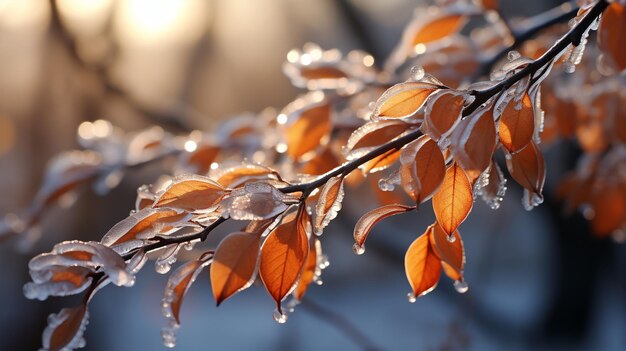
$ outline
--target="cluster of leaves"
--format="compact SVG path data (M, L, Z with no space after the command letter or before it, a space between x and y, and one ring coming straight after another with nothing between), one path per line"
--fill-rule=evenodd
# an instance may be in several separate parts
M169 323L163 330L164 345L174 347L183 297L201 271L209 268L214 299L219 304L259 280L276 304L275 319L282 323L328 264L319 237L341 209L346 186L357 186L367 174L373 181L382 206L365 214L354 227L355 253L363 253L365 242L374 225L386 217L414 211L430 198L437 220L409 246L405 258L406 276L411 287L410 302L434 289L443 273L453 280L458 292L468 290L464 277L465 253L458 228L468 216L477 197L497 209L504 195L506 180L495 158L501 152L511 178L524 189L523 206L529 210L542 202L546 167L539 145L543 135L577 136L587 153L584 165L563 184L571 208L589 202L600 216L594 228L605 233L625 227L624 166L623 112L617 108L623 100L624 76L613 78L590 98L594 106L605 109L588 114L576 103L580 118L573 123L560 106L565 103L557 82L547 80L553 68L560 65L567 72L580 63L589 31L599 25L606 75L623 70L624 37L612 31L626 26L625 4L600 0L583 5L571 23L571 30L557 39L555 45L545 49L527 46L531 59L514 52L486 80L471 84L469 74L503 49L513 33L495 31L488 20L498 4L485 0L481 6L460 1L419 11L382 69L377 68L371 55L356 51L343 56L336 50L325 51L312 44L288 53L284 70L295 86L310 90L278 112L267 111L259 117L244 116L224 124L212 135L195 131L186 136L174 136L157 129L124 138L103 120L81 125L79 135L87 149L71 162L52 167L34 207L21 223L35 223L42 209L80 185L171 154L177 155L176 174L139 189L134 211L110 230L100 242L64 242L30 261L32 281L24 287L26 297L42 299L86 292L82 304L52 316L43 337L44 348L56 350L83 346L82 332L88 321L87 305L95 292L109 283L128 287L151 254L158 273L168 273L182 249L191 250L225 220L242 221L242 230L227 235L214 249L204 249L170 274L163 298L163 312ZM467 35L464 26L475 18L482 18ZM608 204L597 199L607 193L617 194ZM24 229L12 223L4 231L14 233ZM545 124L541 103L550 106ZM614 136L600 148L596 145L608 135ZM589 193L574 192L589 183ZM581 84L600 79L590 74ZM243 157L252 161L247 163L231 162ZM106 124L106 134L95 124ZM598 20L608 6L607 15Z

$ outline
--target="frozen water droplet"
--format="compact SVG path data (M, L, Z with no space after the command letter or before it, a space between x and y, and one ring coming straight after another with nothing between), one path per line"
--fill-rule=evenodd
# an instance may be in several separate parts
M521 56L519 52L515 51L509 51L507 55L507 58L512 61L515 60L519 59Z
M273 313L273 317L276 322L280 324L285 324L288 318L288 317L285 313L281 313L278 309L275 309Z
M418 81L419 81L424 78L425 74L423 67L419 66L414 66L416 67L412 67L410 73L411 80Z
M171 266L168 262L164 262L158 261L156 262L155 263L155 269L157 273L161 274L165 274L169 272L171 268Z
M447 236L447 241L451 243L454 243L456 240L456 236L453 234Z
M356 243L353 246L353 252L358 255L361 255L365 253L365 247Z
M395 186L386 179L384 178L383 178L378 181L378 186L380 189L380 190L388 192L393 191L395 188Z
M411 303L415 303L417 300L417 298L413 292L409 292L408 294L407 292L407 298L410 304Z
M581 204L580 210L586 220L592 220L595 216L595 211L593 207L591 205L587 204L583 204L582 206Z
M457 292L462 294L467 292L469 290L469 286L468 285L465 281L460 281L458 280L454 282L454 288L455 288Z

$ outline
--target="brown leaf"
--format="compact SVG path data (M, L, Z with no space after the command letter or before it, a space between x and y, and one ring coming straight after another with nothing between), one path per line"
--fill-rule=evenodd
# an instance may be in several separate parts
M311 151L315 150L319 146L321 141L328 137L331 130L331 106L327 103L320 105L315 105L308 107L294 115L294 120L286 126L285 135L287 146L287 154L296 159Z
M421 129L434 140L438 141L443 137L447 137L453 129L460 119L465 100L464 96L453 91L443 90L439 93L433 94L427 103L424 122Z
M251 284L256 268L260 242L260 233L235 232L230 234L221 241L216 250L210 270L211 281L213 292L217 305L221 304L225 300L236 293L246 288Z
M251 164L247 164L229 168L221 172L217 178L217 182L224 187L233 189L242 185L246 182L251 181L267 180L273 178L278 178L278 173L272 169L261 165Z
M182 265L173 273L169 277L164 296L164 314L169 318L174 318L175 324L180 324L180 309L185 295L197 277L203 269L211 263L211 255L206 254L198 260L190 261Z
M319 66L317 67L306 67L301 69L300 72L301 76L309 80L330 79L334 79L347 78L347 74L341 70L335 67L329 66Z
M425 135L412 142L402 149L400 159L401 164L400 168L401 184L406 193L418 204L423 202L432 196L441 184L444 178L445 170L445 162L441 151L436 143Z
M185 159L186 163L194 167L194 173L199 174L206 174L209 172L211 165L216 159L221 149L220 147L214 145L201 143L197 146L196 150L187 154L182 154Z
M366 213L359 219L355 226L353 236L354 236L355 244L354 248L356 253L362 253L364 250L364 244L370 232L375 225L382 220L388 217L410 211L415 209L415 206L408 206L397 204L393 204L380 207Z
M545 163L541 152L535 143L531 142L527 147L514 154L506 153L506 162L509 172L514 180L523 187L525 188L524 205L526 209L530 209L543 201L542 191L545 179Z
M605 236L616 230L620 229L626 225L626 187L622 184L606 185L598 189L592 201L592 205L594 209L595 214L591 222L591 226L594 232L600 236Z
M409 247L405 256L405 270L407 278L412 288L414 297L418 297L426 294L435 288L440 278L442 266L439 259L433 249L433 246L430 244L429 233L432 230L430 226L426 232L415 240Z
M465 255L462 241L458 230L455 230L451 236L445 233L439 224L435 222L430 233L432 243L436 252L444 265L444 272L452 279L462 281L463 279L463 272L465 261Z
M602 15L598 32L598 44L601 50L609 57L610 61L613 65L619 71L626 69L626 44L626 36L623 34L626 33L626 5L616 2L612 2Z
M441 187L437 193L433 197L432 204L438 222L447 234L452 234L467 217L473 206L473 195L471 185L464 171L459 165L455 163L446 170L445 177Z
M341 208L341 204L344 196L343 183L343 177L332 177L322 188L315 209L315 216L313 224L314 232L317 233L321 233L323 229L327 226L330 221L336 217L337 213Z
M147 208L133 214L115 225L105 234L101 242L107 246L111 246L124 243L136 239L139 234L152 234L148 236L153 236L159 233L162 233L173 227L166 225L183 220L189 215L185 212L181 212L170 209L157 209Z
M378 99L374 112L374 116L392 118L400 118L412 116L421 108L428 97L440 87L434 84L419 82L407 82L398 84L390 88Z
M313 243L310 244L310 249L308 255L307 260L305 265L296 289L294 295L297 300L302 300L302 298L308 289L309 286L313 281L315 277L317 265L317 247L319 244L319 240L315 238L313 239Z
M505 148L511 152L517 152L529 144L533 136L535 120L534 115L534 110L532 102L528 94L524 94L523 98L519 102L511 101L504 110L500 118L499 127L499 137L502 144Z
M82 304L75 307L62 309L59 313L50 315L48 319L48 325L43 333L43 347L47 350L54 351L78 348L81 341L83 332L88 322L88 314L86 304Z
M306 222L308 216L302 206L296 214L292 213L286 217L281 225L271 232L263 244L261 251L259 274L268 292L273 298L277 304L278 310L282 312L280 303L283 299L292 289L298 280L306 261L307 255L309 251L309 242L306 231Z
M472 183L490 165L493 153L496 147L496 133L492 110L481 110L472 114L461 121L452 134L452 143L450 148L455 159L466 172L468 177Z
M155 208L166 207L182 209L188 211L195 211L208 210L214 208L224 196L228 192L220 184L207 177L192 176L175 179L157 199L154 205Z

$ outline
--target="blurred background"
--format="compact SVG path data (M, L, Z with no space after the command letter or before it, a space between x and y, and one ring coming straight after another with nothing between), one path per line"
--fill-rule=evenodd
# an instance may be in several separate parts
M299 93L280 72L288 50L312 41L324 48L363 49L380 61L391 51L420 1L316 0L205 0L0 0L0 215L26 207L39 186L47 161L61 151L76 148L76 130L81 122L104 118L125 130L138 130L155 124L173 132L196 128L208 129L232 115L286 105ZM470 291L459 295L445 277L434 292L410 305L405 297L409 287L404 276L403 255L409 244L435 218L428 208L415 218L394 218L384 222L372 237L365 256L352 255L352 226L364 209L349 201L341 215L321 240L332 265L324 271L324 286L311 286L305 301L283 326L272 321L273 304L262 287L255 287L215 309L207 274L202 274L185 299L177 349L255 350L374 349L409 350L626 350L626 248L607 239L594 239L582 217L562 218L559 204L549 200L530 213L522 210L520 189L512 184L501 208L495 212L479 201L467 222L461 227L467 254L466 276ZM26 262L35 254L49 250L54 243L68 239L97 240L133 207L137 186L154 181L165 170L158 164L130 172L120 186L102 198L87 189L70 209L53 208L43 222L42 239L24 252L10 242L0 246L1 301L0 340L1 350L31 350L39 348L47 315L75 302L72 298L29 301L22 296L22 285L29 280ZM107 287L90 304L91 320L86 334L88 350L151 350L163 348L159 331L166 323L159 310L166 279L146 266L133 289ZM553 189L559 176L574 164L576 150L564 145L548 149L548 189ZM533 0L523 1L501 1L506 16L528 16L557 5L559 1Z

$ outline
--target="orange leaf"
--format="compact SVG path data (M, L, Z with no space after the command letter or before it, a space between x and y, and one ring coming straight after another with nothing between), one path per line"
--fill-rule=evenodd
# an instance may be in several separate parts
M115 245L138 239L137 235L151 231L155 234L166 231L172 227L163 225L167 223L173 223L184 219L189 215L184 212L180 213L177 211L169 209L157 209L147 208L133 214L115 225L106 233L101 242L107 246Z
M620 71L626 69L626 36L623 34L626 33L626 6L617 2L612 2L602 15L598 32L598 43L601 50L608 55L611 63Z
M364 174L378 172L388 168L395 163L398 159L400 155L400 150L390 150L385 153L381 155L376 157L360 166L361 169Z
M310 246L308 257L296 289L294 295L297 300L302 300L302 298L306 292L309 286L313 281L315 277L317 265L317 247L319 244L319 240L314 237L314 242Z
M513 179L525 189L523 203L526 209L530 209L543 201L542 191L545 179L545 163L541 152L535 143L531 142L527 147L514 154L506 153L506 161L507 167Z
M217 146L209 144L198 144L196 150L192 152L187 155L183 153L183 157L186 157L186 163L187 163L195 167L194 173L199 174L205 174L209 172L211 164L215 161L218 155L221 150L221 148Z
M86 303L72 308L64 308L59 313L51 315L48 319L49 323L43 335L43 347L48 350L59 350L72 349L76 348L82 336L82 329L84 329L87 323L88 316Z
M505 108L501 116L499 126L499 135L502 145L511 152L516 152L523 148L530 143L534 132L534 126L535 122L533 105L529 95L525 94L520 102L512 101Z
M333 177L327 182L321 190L315 209L315 217L313 225L314 231L316 233L321 233L324 227L326 227L330 221L336 217L338 211L340 210L342 201L344 196L343 183L343 177Z
M489 10L497 10L499 7L499 0L479 0L480 4L484 9Z
M472 188L466 175L462 168L457 164L453 164L446 172L444 180L440 189L433 197L432 204L437 220L444 231L448 234L452 234L466 218L471 210L473 205L473 199Z
M230 234L221 241L216 250L210 270L211 281L213 292L217 305L221 304L225 300L236 293L248 287L251 283L256 269L260 240L260 233L235 232Z
M462 281L463 279L463 270L465 262L465 257L463 245L459 232L456 229L451 236L445 233L439 224L435 222L430 233L432 242L436 252L444 265L444 272L452 279Z
M215 207L227 192L220 184L207 177L194 176L179 179L174 181L157 199L154 205L155 208L162 207L178 208L189 211L207 210Z
M622 184L611 184L598 189L592 201L592 205L594 209L595 215L591 222L592 230L598 235L602 236L607 235L614 231L623 227L626 225L626 187Z
M168 305L164 305L164 315L171 316L176 324L180 324L180 319L179 317L183 299L185 295L203 268L204 268L211 263L211 255L205 255L198 260L190 261L182 265L173 273L169 277L167 285L165 289L164 300ZM165 313L166 309L169 309L168 313Z
M217 178L217 182L224 187L227 187L232 189L242 185L244 183L250 181L266 180L273 176L277 176L277 172L265 166L253 164L248 164L229 168L220 173Z
M320 175L340 165L340 163L337 157L330 148L324 147L321 151L317 153L314 157L306 162L301 168L299 172L300 173L312 175ZM359 172L354 172L355 175Z
M390 88L378 99L374 112L374 116L393 118L399 118L408 117L416 113L424 104L426 100L433 92L439 88L437 85L419 82L407 82L398 84Z
M465 171L468 177L472 183L490 164L496 145L496 133L492 110L480 110L463 119L455 129L452 135L452 139L451 150L455 159Z
M334 79L345 78L347 77L346 73L339 69L335 67L329 66L320 66L311 68L303 67L300 71L301 76L309 80L328 79Z
M447 15L437 18L422 26L415 34L413 38L412 45L425 44L442 39L452 34L456 33L465 22L465 17L458 14L451 15Z
M429 227L426 232L415 240L409 247L405 256L405 270L407 278L412 288L414 297L418 297L426 294L435 288L440 278L442 266L439 259L434 251L429 239L429 233L432 229Z
M265 287L276 303L279 311L281 311L280 303L283 299L292 289L298 280L306 261L307 255L309 251L309 242L305 228L305 220L309 217L302 206L296 214L292 213L285 218L282 224L272 231L267 238L262 246L261 253L259 273Z
M463 95L443 89L442 92L434 94L427 102L424 122L421 129L434 140L438 141L443 137L447 137L457 123L460 119L462 110L465 100Z
M294 120L286 128L285 135L287 146L287 154L293 158L299 158L305 154L316 149L321 144L319 143L327 137L331 130L331 106L328 104L314 105L304 109L295 115Z
M414 199L418 204L428 199L436 191L443 181L445 172L445 162L441 151L436 143L427 136L422 136L402 149L400 159L401 164L400 168L401 184L406 193Z
M353 235L355 242L354 248L356 253L360 253L364 252L364 244L372 228L380 221L388 217L410 211L415 209L415 206L408 206L397 204L393 204L380 207L366 213L359 219L355 226Z
M383 120L381 121L369 122L355 130L351 135L346 144L346 149L352 152L361 149L368 151L372 148L379 146L398 137L408 129L410 125L400 120ZM360 153L354 157L360 156Z

